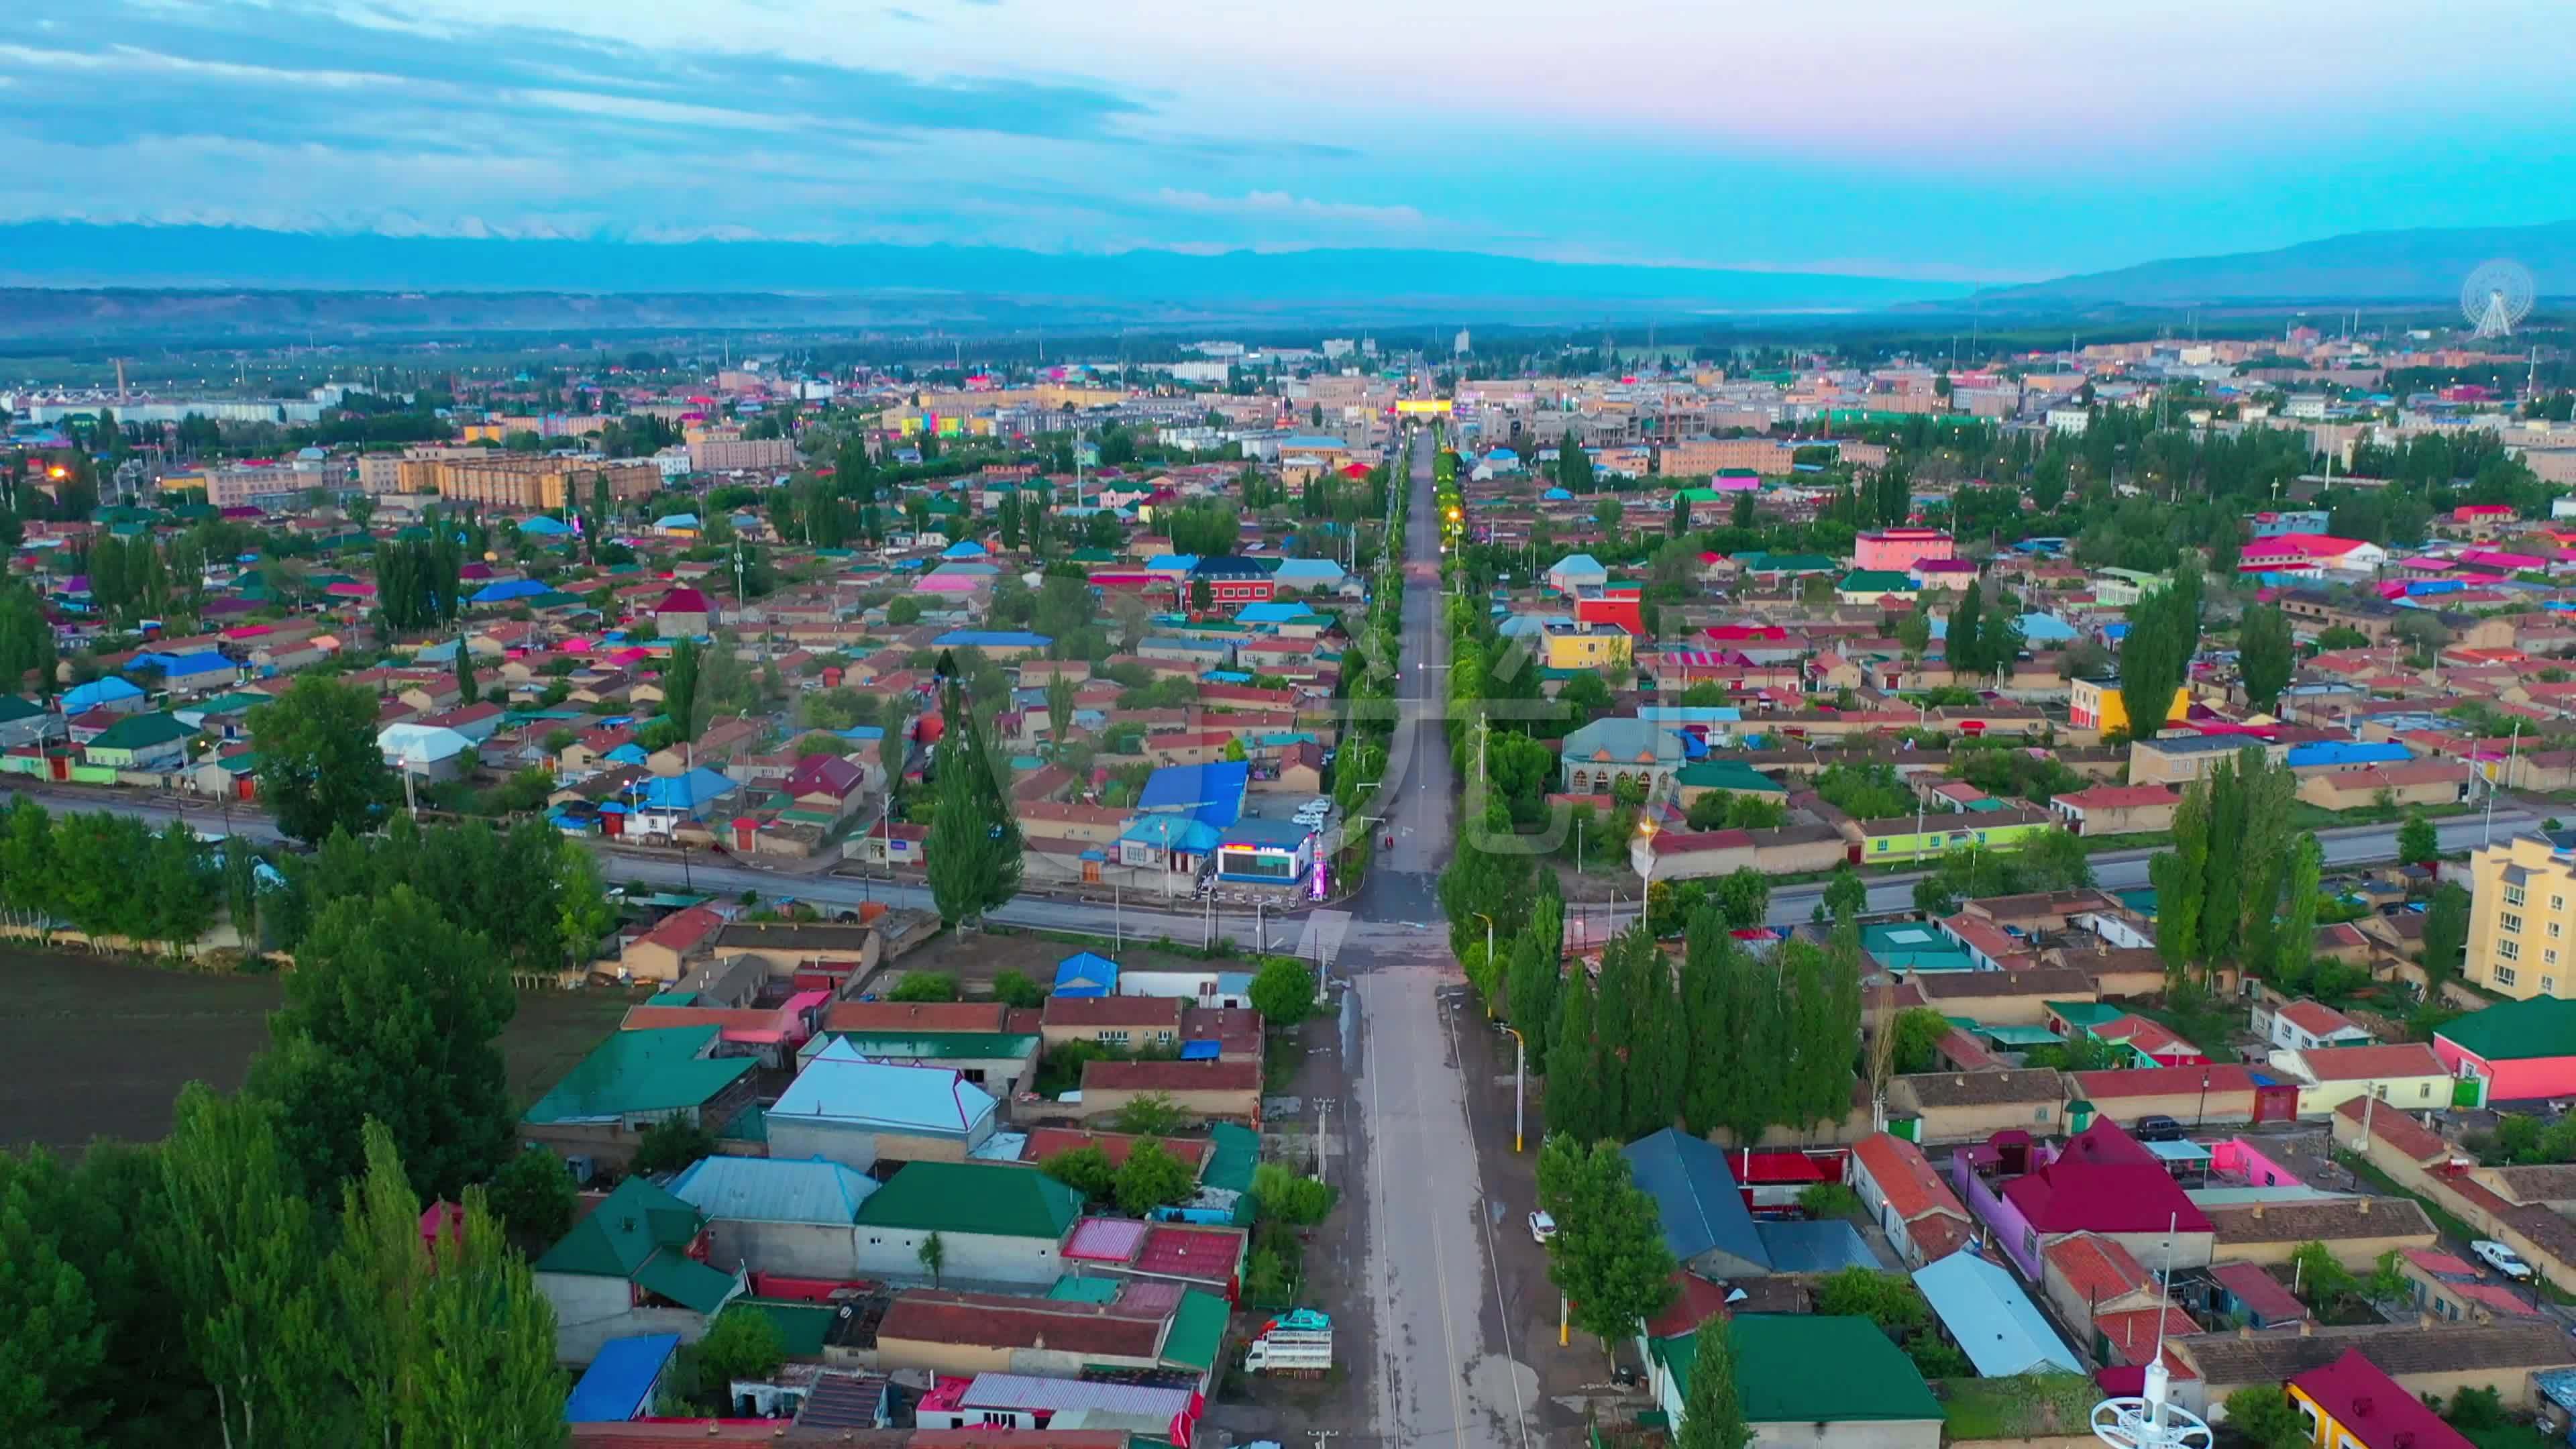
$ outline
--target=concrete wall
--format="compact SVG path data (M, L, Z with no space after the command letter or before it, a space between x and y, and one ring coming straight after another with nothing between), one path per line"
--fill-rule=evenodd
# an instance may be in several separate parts
M855 1241L856 1229L849 1224L812 1224L716 1219L711 1225L708 1263L724 1271L755 1271L841 1280L860 1277Z
M705 1333L706 1317L688 1309L634 1306L632 1286L623 1279L558 1273L535 1273L537 1286L554 1308L557 1321L557 1359L568 1364L587 1364L608 1339L640 1334L675 1333L692 1342Z
M1049 1288L1062 1273L1061 1244L1052 1240L943 1231L939 1234L945 1258L938 1284L952 1289L991 1284L1013 1290ZM920 1246L930 1234L927 1230L873 1228L862 1224L853 1232L857 1276L927 1283L931 1277L920 1261Z

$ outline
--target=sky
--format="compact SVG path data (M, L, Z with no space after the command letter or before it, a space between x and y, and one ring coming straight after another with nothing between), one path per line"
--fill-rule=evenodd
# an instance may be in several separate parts
M1428 247L1562 260L1738 267L1984 282L2042 278L2172 256L2261 249L2360 229L2545 223L2576 212L2576 32L2527 0L2164 0L1805 0L1793 5L1724 0L1310 0L1103 4L1056 0L227 0L84 0L0 28L0 221L160 222L403 234L974 243L1063 251Z

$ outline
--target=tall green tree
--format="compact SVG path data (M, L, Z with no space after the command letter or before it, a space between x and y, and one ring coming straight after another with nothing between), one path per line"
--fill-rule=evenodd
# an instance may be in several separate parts
M1983 633L1983 596L1980 582L1972 579L1953 608L1948 623L1945 651L1947 661L1955 673L1979 676L1992 672L1997 664L1988 651Z
M2159 853L2149 860L2150 881L2156 891L2156 937L2170 983L2184 983L2190 966L2199 959L2201 913L2205 891L2209 838L2209 804L2206 792L2188 791L2176 807L2172 835L2174 849Z
M2423 963L2428 974L2438 982L2455 978L2459 973L2468 936L2471 898L2467 891L2455 884L2446 883L2436 889L2428 906L2424 930Z
M255 707L248 716L258 763L259 788L282 833L308 844L317 843L337 829L360 835L374 828L401 791L378 746L377 703L372 691L320 676L304 675L274 701Z
M279 1150L271 1106L256 1097L222 1098L196 1083L180 1094L173 1129L162 1149L163 1184L169 1206L167 1230L147 1246L153 1266L182 1309L187 1358L212 1387L221 1442L239 1449L270 1445L334 1449L349 1444L351 1420L339 1395L315 1390L335 1383L347 1352L314 1268L324 1251L319 1228L303 1195L298 1167Z
M2146 597L2129 610L2129 629L2120 646L2121 695L2132 737L2151 738L2165 725L2175 692L2187 682L2189 664L2198 647L2201 591L2199 574L2182 567L2168 586Z
M1563 905L1561 898L1549 891L1543 893L1527 927L1515 935L1508 963L1508 1018L1520 1030L1532 1069L1545 1073L1551 1035L1558 1016L1557 999L1562 981ZM1541 876L1542 883L1552 882L1552 876Z
M1546 1060L1546 1118L1551 1132L1567 1134L1579 1141L1588 1141L1610 1130L1595 1069L1598 1055L1594 990L1589 971L1579 966L1568 975L1560 996L1560 1012L1551 1032Z
M2399 827L2396 840L2397 857L2402 862L2412 864L2429 863L2439 858L2440 850L2437 829L2420 809L2410 809Z
M1539 1203L1560 1226L1549 1246L1550 1280L1570 1301L1572 1322L1601 1338L1608 1349L1630 1339L1672 1300L1674 1261L1666 1245L1654 1200L1633 1183L1628 1163L1615 1142L1600 1140L1587 1145L1564 1132L1552 1132L1542 1147L1537 1167Z
M41 1449L81 1449L99 1427L106 1404L80 1402L105 1365L110 1331L85 1275L63 1252L53 1215L70 1206L65 1176L50 1156L41 1152L25 1162L0 1154L0 1319L10 1326L0 1337L0 1441Z
M2276 605L2257 605L2247 608L2239 628L2239 669L2251 707L2267 712L2273 708L2292 675L2295 659L2291 625L2286 613Z
M946 688L945 728L934 754L935 798L927 872L934 901L944 921L951 923L974 917L1016 895L1022 872L1022 843L1018 825L1000 789L972 709L965 704L960 687L953 679Z
M1701 1323L1693 1336L1694 1353L1681 1418L1674 1434L1675 1449L1745 1449L1751 1438L1736 1377L1730 1321L1722 1316L1713 1316Z
M2313 968L2313 949L2319 902L2322 849L2314 833L2303 834L2293 849L2282 910L2274 979L2284 990L2295 991L2305 986Z
M454 666L460 706L470 706L479 702L480 693L474 670L472 652L460 638L456 643Z
M661 676L663 713L675 726L681 739L693 740L705 721L699 710L702 665L700 648L692 637L675 641L670 659Z
M286 1002L271 1022L273 1049L255 1062L246 1091L276 1105L279 1146L317 1189L324 1191L364 1169L362 1128L369 1117L382 1121L423 1196L452 1198L465 1184L484 1180L511 1152L517 1126L497 1038L516 1008L501 954L483 936L458 928L409 885L395 884L380 897L339 899L323 910L297 950L297 969L286 977Z

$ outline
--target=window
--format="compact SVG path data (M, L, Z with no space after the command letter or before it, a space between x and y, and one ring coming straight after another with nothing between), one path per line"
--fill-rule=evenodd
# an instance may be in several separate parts
M2506 904L2517 907L2523 906L2526 902L2526 895L2522 887L2509 884L2503 887L2502 895Z
M2426 1100L2430 1098L2431 1092L2429 1083L2419 1083L2419 1100Z
M2497 966L2492 973L2495 984L2501 987L2510 987L2515 984L2517 976L2515 970L2509 967Z
M1125 1046L1129 1040L1129 1034L1126 1030L1102 1031L1099 1038L1104 1044L1116 1046Z
M2562 922L2553 919L2547 925L2546 932L2549 937L2555 939L2560 937L2562 933Z
M2553 894L2550 898L2550 909L2554 912L2563 912L2566 907L2566 898L2562 895Z
M2558 963L2560 953L2554 948L2544 949L2543 956L2544 964L2554 965Z
M2499 940L2494 948L2499 959L2510 961L2519 959L2519 943L2511 940Z
M2556 989L2554 975L2543 975L2539 980L2539 990L2545 994L2555 995Z
M2500 912L2498 918L2499 929L2509 933L2518 933L2522 924L2520 915L2510 912Z

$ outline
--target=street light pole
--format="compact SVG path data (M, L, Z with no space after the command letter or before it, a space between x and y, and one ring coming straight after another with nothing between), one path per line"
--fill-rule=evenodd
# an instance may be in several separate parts
M1524 1150L1526 1055L1526 1043L1521 1031L1505 1025L1502 1029L1512 1034L1516 1044L1515 1097L1515 1131L1514 1150L1517 1155Z

